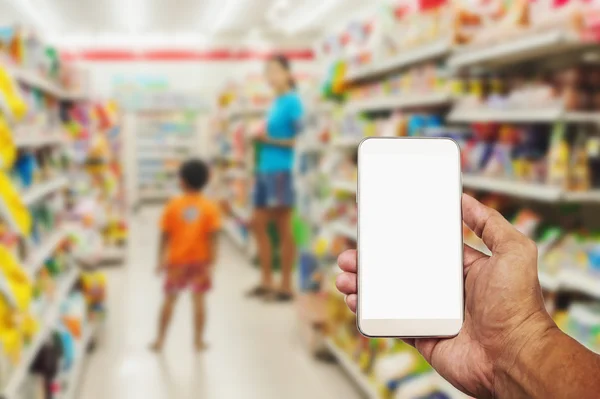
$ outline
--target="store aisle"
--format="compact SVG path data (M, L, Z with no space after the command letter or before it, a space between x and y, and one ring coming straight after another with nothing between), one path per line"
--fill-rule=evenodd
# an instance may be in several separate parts
M182 297L176 312L166 347L162 355L154 355L146 349L153 337L161 297L160 282L153 273L156 250L158 209L146 209L132 220L130 264L126 267L109 271L108 319L95 353L90 358L78 397L82 399L211 399L246 398L250 399L359 398L356 389L336 365L326 365L313 360L303 346L298 334L295 309L290 305L267 304L245 299L242 293L255 281L256 273L245 258L224 237L221 249L214 289L209 298L209 316L207 336L210 349L203 354L196 355L192 349L192 310L188 294Z

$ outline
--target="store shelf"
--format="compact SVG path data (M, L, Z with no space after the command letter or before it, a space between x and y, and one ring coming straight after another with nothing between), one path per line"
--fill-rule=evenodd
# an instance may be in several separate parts
M43 182L34 184L33 186L27 189L23 192L21 197L23 202L27 205L30 205L34 203L48 195L65 187L68 185L68 179L63 176L59 177L56 177Z
M331 229L333 232L341 235L356 241L357 239L357 226L353 226L348 224L344 222L339 222L339 221L331 224Z
M337 359L339 364L347 373L363 392L368 399L379 399L380 396L375 386L370 382L368 378L360 369L357 363L355 362L344 352L328 337L325 341L326 346L333 356Z
M349 148L353 149L357 148L360 143L365 137L358 137L350 136L352 137L343 136L342 137L334 138L331 143L331 146L337 148Z
M29 133L23 134L19 132L21 130L27 130L27 128L22 128L15 133L14 144L19 148L38 148L47 146L58 145L62 145L67 143L67 139L65 135L57 133L53 134L37 133Z
M228 219L230 220L226 220L223 226L223 229L232 240L235 244L241 248L245 249L247 245L247 242L236 223L234 220Z
M33 71L18 67L10 67L9 70L16 80L28 86L36 88L62 100L69 101L74 101L84 99L85 95L69 91L64 89L59 85L53 81L40 75Z
M579 292L600 300L600 275L595 275L573 268L565 268L560 270L557 274L552 275L548 273L541 271L538 274L541 286L546 290L551 291L558 291L562 290Z
M251 209L246 208L236 205L232 205L231 207L233 215L234 215L239 219L242 221L246 222L250 221L252 213Z
M456 68L484 64L504 64L520 62L579 48L586 46L586 44L581 42L577 36L571 32L561 31L550 31L546 32L533 34L523 34L516 36L510 40L505 42L482 46L476 49L469 48L461 49L457 49L453 55L448 59L448 66Z
M100 261L102 263L110 263L123 262L126 258L127 252L127 248L124 246L108 246L103 249Z
M593 190L578 192L570 191L566 191L560 187L544 184L523 182L499 178L470 174L463 174L462 181L464 187L503 194L518 198L530 199L547 202L575 202L600 203L600 190Z
M43 267L46 261L56 250L68 236L70 230L64 226L59 228L49 235L36 249L25 263L26 265L26 269L30 277L35 276L39 270Z
M268 105L255 105L253 106L235 106L228 110L228 117L231 118L245 117L256 116L260 116L266 113L268 109Z
M229 168L225 174L226 177L232 179L247 179L251 176L248 170L243 168L235 167L231 167L233 168Z
M452 99L449 93L431 93L427 94L399 94L359 100L350 101L344 110L349 113L368 112L407 109L422 107L437 107L449 105Z
M396 70L405 67L418 63L442 57L449 53L451 49L449 40L441 40L412 49L401 51L398 55L382 60L376 62L372 65L362 67L349 72L345 79L348 81L356 81L370 79Z
M79 270L73 269L59 282L59 286L54 299L46 311L41 321L40 330L30 344L25 350L18 366L12 372L5 387L0 395L1 399L9 399L18 398L18 391L29 372L30 367L35 359L38 352L48 338L55 327L59 317L61 305L66 298L77 281L79 277Z
M58 397L61 399L77 399L76 395L81 381L81 377L85 362L87 358L87 351L89 346L93 341L99 329L99 322L90 322L85 331L80 341L76 344L75 355L76 357L69 373L65 380L66 390Z
M558 121L565 115L562 107L558 107L543 109L528 108L526 109L495 109L475 108L463 109L466 107L460 107L452 110L448 116L448 121L453 122L471 123L474 122L503 122L526 123L544 122L551 123Z
M583 111L581 112L573 111L571 112L567 112L564 119L568 122L575 123L585 123L600 124L600 112L587 112Z
M309 140L304 139L301 141L297 142L296 148L297 152L306 154L313 153L320 153L326 151L329 147L328 143L319 142L321 141L313 140L309 141Z
M532 199L542 201L552 202L560 200L562 195L562 188L548 185L529 183L491 177L467 174L463 174L462 180L463 186L473 189L488 191L492 191L496 193L504 194L519 198Z
M172 197L178 193L175 189L166 189L154 188L152 189L141 189L139 193L140 200L150 200L157 199L155 200L164 199L168 199Z
M357 191L357 182L355 181L343 180L334 180L331 184L331 188L336 191L341 191L355 194Z

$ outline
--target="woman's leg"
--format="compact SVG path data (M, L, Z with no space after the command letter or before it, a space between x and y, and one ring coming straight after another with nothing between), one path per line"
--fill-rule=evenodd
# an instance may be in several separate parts
M280 208L275 211L274 218L278 232L281 248L282 277L281 292L287 294L292 294L293 290L292 285L292 274L293 268L296 258L296 248L293 237L292 224L292 210L287 208Z
M270 290L272 287L272 247L269 235L268 234L268 226L270 219L270 211L267 209L255 209L252 226L258 249L258 254L261 270L261 283L260 288Z

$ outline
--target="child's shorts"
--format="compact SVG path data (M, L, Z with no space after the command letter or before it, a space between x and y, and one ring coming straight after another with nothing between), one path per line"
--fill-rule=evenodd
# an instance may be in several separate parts
M212 284L210 271L208 265L202 264L190 264L188 265L170 265L167 267L166 278L164 286L165 293L170 294L176 294L185 289L190 287L193 293L204 293L210 290Z

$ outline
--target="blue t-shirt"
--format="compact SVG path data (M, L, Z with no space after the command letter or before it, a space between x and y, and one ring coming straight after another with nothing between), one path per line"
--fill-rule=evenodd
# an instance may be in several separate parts
M293 139L300 130L300 125L304 112L302 104L298 95L295 91L291 91L276 98L273 103L267 115L267 137L274 139ZM294 155L294 149L264 143L260 145L257 170L266 173L291 171L293 169Z

